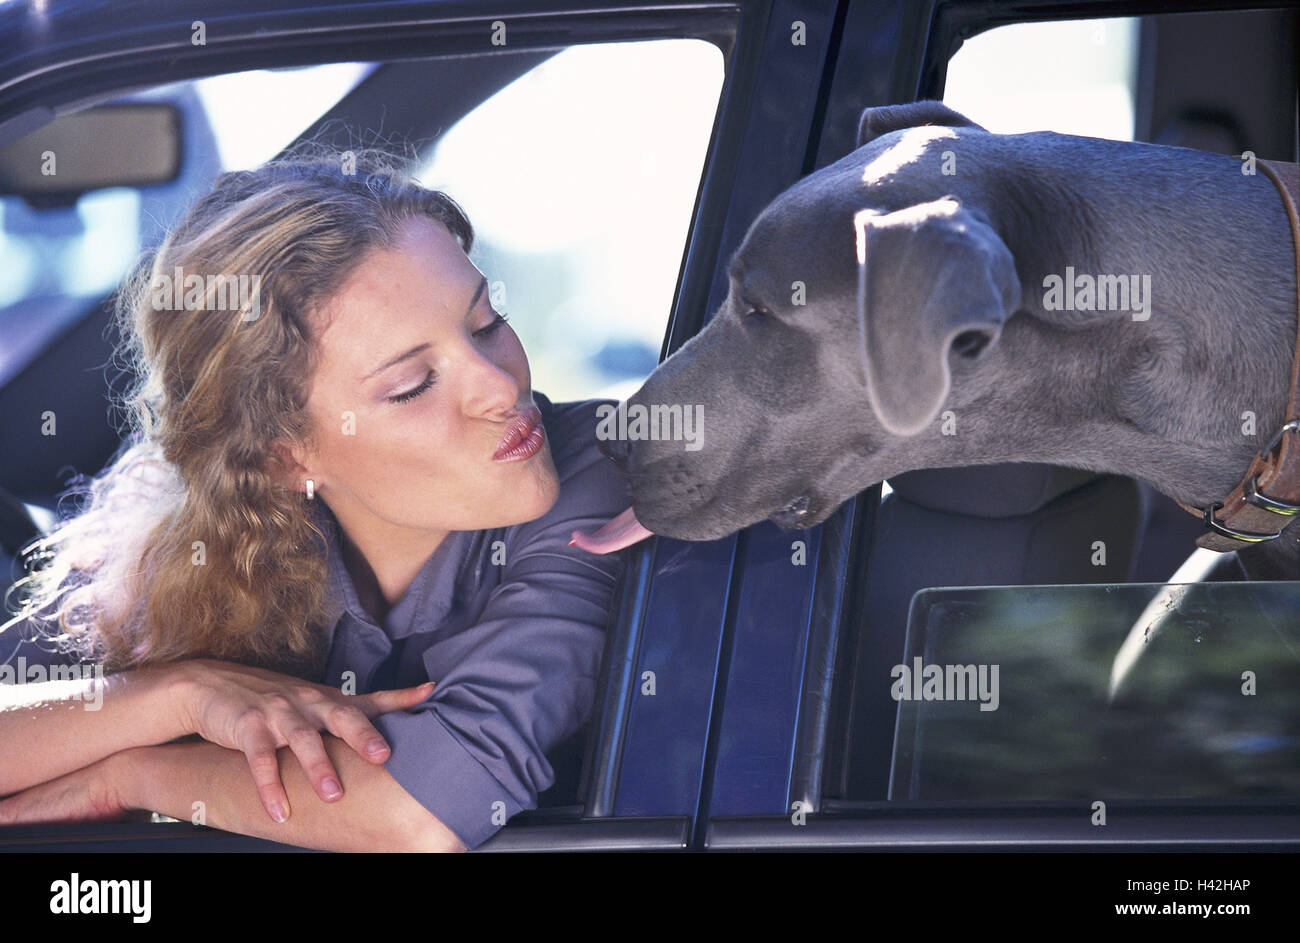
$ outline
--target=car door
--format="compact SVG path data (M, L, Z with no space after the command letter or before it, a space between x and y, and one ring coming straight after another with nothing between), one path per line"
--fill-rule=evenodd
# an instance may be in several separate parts
M504 20L467 3L389 3L330 6L229 2L206 6L201 18L170 3L143 4L129 23L68 3L47 5L35 30L26 9L0 10L0 124L14 140L56 115L153 88L268 70L312 69L335 63L362 63L370 67L328 111L313 116L300 136L329 135L336 120L401 134L412 140L454 136L463 120L566 51L624 44L624 61L634 58L632 44L705 43L721 62L719 88L688 90L709 109L690 146L701 155L681 217L686 222L668 259L667 283L654 286L664 301L650 362L636 368L648 373L663 345L678 346L700 324L724 229L734 238L733 202L748 191L736 170L761 63L767 4L615 3L593 10L582 4L519 3ZM651 746L641 746L640 714L632 710L630 744L618 705L631 701L622 661L612 653L607 681L585 742L567 745L577 764L558 797L544 795L541 809L521 816L485 847L489 850L535 848L686 848L699 788L699 772L663 767L664 742L700 743L707 728L712 662L683 666L682 679L654 703L668 707L669 727ZM26 827L8 830L1 839L10 848L172 848L268 848L268 843L208 832L180 822L133 825ZM692 576L689 590L693 616L717 637L730 568L729 546L686 546L674 551ZM611 613L611 653L635 636L627 629L650 594L652 560L647 548L633 561L619 610ZM51 331L19 373L44 390L67 367L58 333ZM655 172L636 156L592 170L648 191ZM647 812L625 799L636 791L675 790L673 800ZM33 433L26 423L5 429L18 442ZM603 363L615 363L622 348L611 337ZM510 255L508 240L497 240L493 265ZM537 164L541 144L524 142L522 154ZM599 130L613 123L591 114L586 122ZM94 460L82 458L76 470L89 473ZM221 109L204 101L210 118ZM672 122L668 109L656 120ZM25 495L37 504L42 492ZM665 160L675 152L667 140Z
M785 532L763 523L741 534L707 765L711 777L695 824L698 846L710 849L1218 848L1234 850L1297 847L1295 705L1282 684L1268 703L1241 698L1234 667L1214 677L1238 698L1194 737L1169 719L1187 711L1208 716L1218 696L1196 691L1189 665L1211 656L1197 632L1182 638L1183 649L1159 657L1170 677L1184 677L1186 688L1147 685L1141 711L1121 699L1108 709L1104 691L1064 677L1084 664L1080 646L1113 655L1124 633L1098 641L1098 625L1130 625L1158 590L1140 582L1168 578L1200 529L1184 512L1171 517L1131 480L1063 479L1056 502L1043 506L968 515L978 491L1018 480L1005 468L916 473L905 489L868 489L813 532ZM1003 24L1053 21L1150 12L1143 4L915 4L886 2L844 4L835 25L835 50L800 173L820 168L851 152L862 107L944 96L947 64L963 40ZM1238 99L1250 141L1277 159L1295 160L1294 64L1284 53L1296 25L1292 10L1249 21L1227 12L1211 23L1192 15L1164 17L1160 43L1143 31L1135 61L1137 139L1156 137L1153 112L1168 120L1225 84L1192 64L1248 47L1251 63L1276 63L1265 75L1251 67L1251 91ZM1300 601L1294 588L1231 582L1197 587L1188 608L1221 633L1213 642L1225 659L1257 644L1229 630L1242 619L1269 638L1267 662L1287 670ZM980 663L1003 661L1001 709L952 714L896 697L897 667L955 651L983 651ZM1014 64L1076 57L1085 64L1102 56L1092 40L1116 42L1099 20L1071 36L1085 48L1003 48L1006 85L977 70L965 74L1005 95L1012 86L1025 92L1008 107L1025 107L1042 88ZM1070 548L1041 537L1072 514L1084 521L1081 566L1057 567ZM1030 670L1024 641L998 642L1000 633L1032 630L1051 655ZM1095 566L1097 531L1107 517L1120 519L1108 565ZM1035 702L1006 700L1015 667L1045 691ZM1056 725L1003 737L1015 717L1056 717ZM1249 702L1251 736L1225 737L1241 721L1230 712ZM1170 723L1148 742L1142 725L1154 716ZM1209 784L1210 770L1235 765L1239 772ZM1198 745L1175 757L1163 747L1173 740ZM1002 583L1001 589L926 589ZM802 569L804 542L820 550ZM1165 774L1142 767L1159 755ZM1037 621L1019 618L1042 602Z

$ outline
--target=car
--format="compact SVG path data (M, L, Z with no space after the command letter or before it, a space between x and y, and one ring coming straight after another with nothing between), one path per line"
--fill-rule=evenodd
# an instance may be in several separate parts
M314 5L301 0L212 0L201 21L168 0L141 0L128 18L76 0L0 7L0 166L6 266L0 285L0 537L11 582L21 571L19 547L52 519L67 470L96 472L121 442L104 394L118 388L107 308L128 265L221 169L266 159L308 137L346 152L358 128L413 144L427 176L459 194L484 237L475 257L519 316L537 387L552 398L623 397L705 325L727 292L726 263L756 216L782 189L853 150L860 112L869 106L941 97L976 120L1103 134L1296 161L1296 3L1263 11L1199 0L1167 15L1127 0L717 0L516 0L501 14L461 0ZM863 492L816 528L790 532L764 522L725 539L696 543L657 538L634 548L610 619L601 686L587 727L552 754L558 781L479 851L1300 849L1299 584L1245 582L1230 557L1180 602L1182 615L1138 666L1126 696L1108 702L1103 683L1126 630L1193 549L1201 525L1142 482L1039 465L919 471ZM0 851L289 851L293 848L180 821L2 828ZM18 180L13 156L56 120L105 120L104 152L129 155L131 138L152 141L144 170L120 155L115 186ZM925 663L974 667L967 696L928 696ZM986 38L993 58L963 63ZM40 434L46 412L57 417L58 435ZM253 105L268 100L279 109L268 122ZM1045 79L1063 59L1077 71Z

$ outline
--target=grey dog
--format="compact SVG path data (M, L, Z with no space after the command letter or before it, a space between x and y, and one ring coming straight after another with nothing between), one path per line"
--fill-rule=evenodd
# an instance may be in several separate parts
M866 487L908 470L1014 462L1037 462L1128 475L1197 508L1219 501L1240 482L1253 457L1284 421L1297 328L1294 250L1284 206L1268 176L1243 172L1243 159L1185 149L1047 133L1004 135L989 132L936 101L865 110L855 152L791 186L757 217L731 261L729 294L707 327L662 364L622 407L680 406L700 412L702 440L693 450L666 438L604 444L628 474L636 520L652 533L688 540L715 539L767 518L784 527L810 528ZM1300 577L1299 522L1277 539L1241 552L1251 575Z

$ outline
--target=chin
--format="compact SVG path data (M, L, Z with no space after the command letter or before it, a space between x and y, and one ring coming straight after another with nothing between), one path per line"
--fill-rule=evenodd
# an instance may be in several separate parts
M531 482L529 487L516 488L503 495L500 501L494 503L493 507L499 510L504 509L508 519L492 526L507 526L536 520L550 511L558 501L560 488L557 476L552 473L546 476L544 480Z

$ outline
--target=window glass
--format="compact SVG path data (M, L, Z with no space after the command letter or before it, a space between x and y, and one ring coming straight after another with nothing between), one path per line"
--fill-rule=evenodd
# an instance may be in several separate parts
M1300 583L1196 583L1169 588L1148 584L941 589L921 591L913 599L905 655L891 673L891 694L900 706L889 798L927 800L994 800L1300 797Z
M249 71L205 78L193 83L211 126L223 170L251 169L269 160L348 93L376 68L377 63L336 63L296 68Z
M184 150L181 180L143 189L113 187L87 192L70 205L31 206L18 196L0 197L0 254L8 261L0 270L0 324L6 323L6 309L36 297L102 298L116 287L143 250L155 241L161 230L203 190L218 171L250 168L272 157L339 100L375 67L370 63L344 63L283 70L257 70L168 85L123 97L118 102L146 101L171 103L181 110Z
M529 356L534 386L554 400L630 396L657 364L683 256L723 78L723 60L718 48L699 39L587 45L564 50L493 95L443 135L420 179L427 185L445 190L464 207L477 233L472 257L492 283L494 303L509 316Z
M944 100L950 107L996 133L1018 133L1044 130L1120 140L1133 140L1138 27L1137 18L1106 19L1015 24L992 29L968 39L949 62Z

